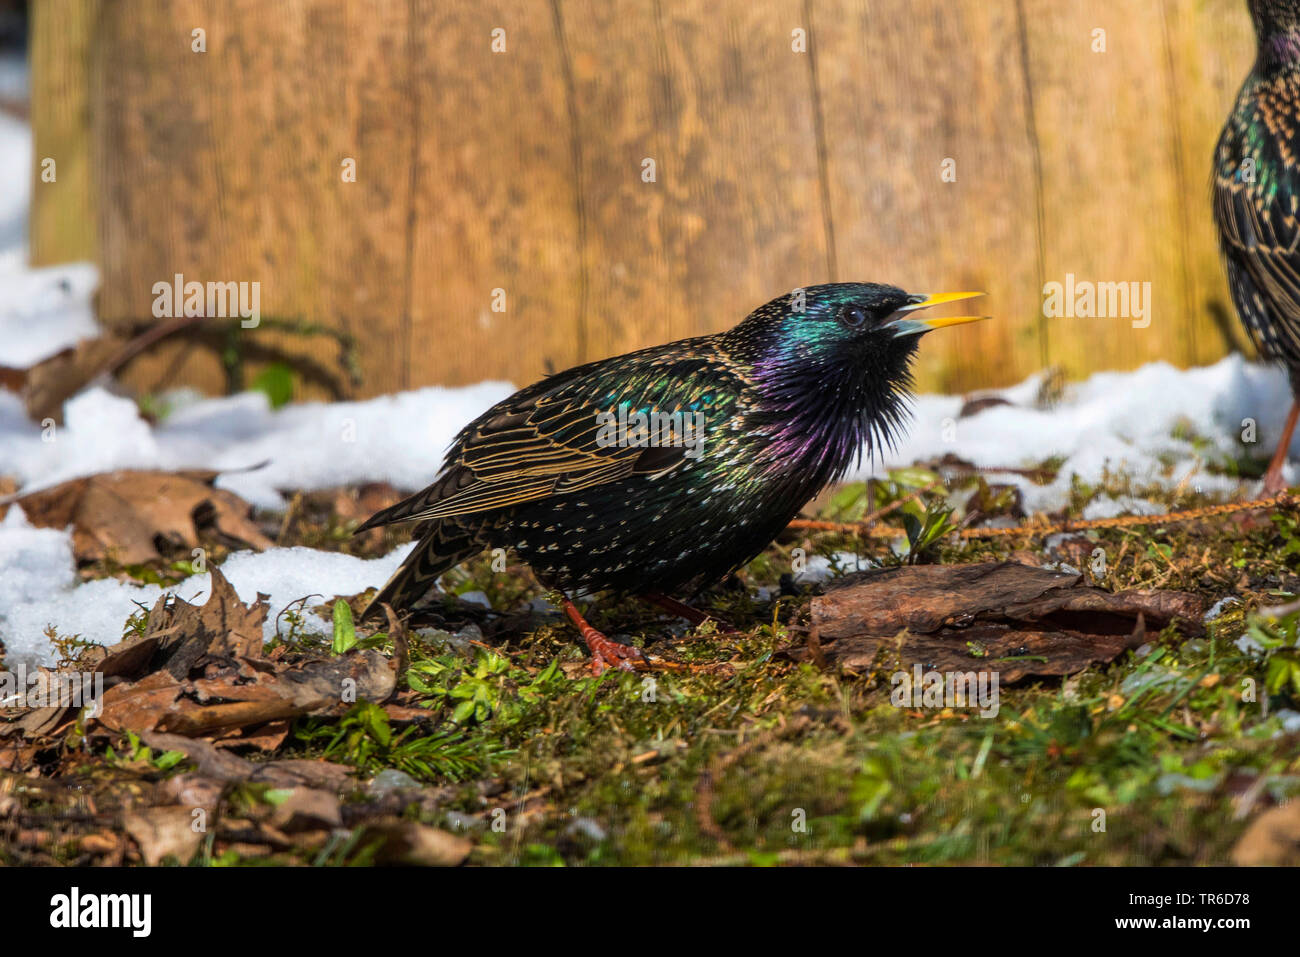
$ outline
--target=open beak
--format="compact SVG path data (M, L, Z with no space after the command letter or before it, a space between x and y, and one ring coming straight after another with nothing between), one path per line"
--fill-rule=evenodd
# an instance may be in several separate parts
M898 317L887 324L894 332L895 338L922 334L944 327L974 322L990 318L983 315L947 316L927 318L913 317L910 313L947 303L965 300L984 295L982 292L955 292L939 294L927 297L915 297L915 301L898 310Z

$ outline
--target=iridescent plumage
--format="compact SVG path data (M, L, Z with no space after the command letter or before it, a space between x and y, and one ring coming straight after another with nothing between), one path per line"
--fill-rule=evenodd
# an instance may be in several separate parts
M1245 81L1216 146L1214 178L1214 215L1224 256L1232 298L1243 324L1262 356L1283 363L1290 377L1293 393L1300 394L1300 214L1300 0L1247 0L1258 38L1256 61ZM1282 487L1281 471L1295 418L1294 408L1280 446L1266 476L1266 487L1275 491Z
M843 474L859 456L891 442L905 418L910 365L924 322L906 318L925 301L889 285L846 283L809 287L768 302L727 332L670 343L582 365L539 381L492 407L458 434L439 474L427 489L372 517L362 528L402 521L418 522L416 548L366 611L385 601L401 609L419 600L443 571L484 549L511 548L550 588L640 594L699 590L754 558L822 487ZM621 410L702 415L702 445L623 445L602 441L602 424Z
M1300 366L1300 186L1300 0L1255 0L1250 4L1259 36L1258 56L1221 134L1216 151L1214 212L1227 265L1233 298L1243 322L1263 356L1283 361L1296 379Z

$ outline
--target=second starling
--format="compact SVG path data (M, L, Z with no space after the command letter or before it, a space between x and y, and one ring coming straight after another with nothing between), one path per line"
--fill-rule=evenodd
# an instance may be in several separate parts
M975 320L978 316L919 318L917 310L979 294L914 295L887 284L845 283L807 287L766 303L729 331L670 343L589 363L545 378L493 406L458 433L434 482L421 492L372 516L357 531L394 522L415 522L416 547L362 615L372 615L383 602L402 610L419 601L447 569L489 548L511 548L543 584L563 594L562 606L588 646L597 671L608 665L628 668L641 659L637 649L611 641L588 624L570 598L577 591L640 595L691 618L693 610L668 596L694 594L756 557L812 497L862 456L893 440L904 421L911 382L910 367L921 333Z
M1234 304L1243 324L1262 357L1282 363L1288 373L1293 399L1278 447L1265 474L1264 487L1271 495L1284 489L1283 469L1300 410L1300 269L1300 5L1300 0L1247 0L1257 36L1256 59L1217 142L1214 173L1214 214Z

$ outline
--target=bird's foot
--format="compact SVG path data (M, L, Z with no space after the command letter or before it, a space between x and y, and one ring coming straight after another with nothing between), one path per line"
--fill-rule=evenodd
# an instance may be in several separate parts
M593 675L600 675L608 668L633 672L650 670L654 667L641 650L633 646L612 641L593 629L591 635L585 635L584 639L592 655L591 668Z
M1274 455L1264 476L1264 493L1270 496L1277 495L1287 490L1287 484L1283 476L1283 470L1286 464L1292 436L1300 417L1300 399L1293 402L1283 429L1282 435Z
M708 622L713 622L719 634L733 634L739 632L734 626L713 614L702 611L659 592L651 592L644 595L645 600L657 605L670 613L687 621L697 628Z
M634 646L621 644L610 639L590 625L569 598L564 598L562 606L565 613L577 628L592 657L591 666L593 674L600 675L609 667L625 671L650 670L651 664L642 651Z

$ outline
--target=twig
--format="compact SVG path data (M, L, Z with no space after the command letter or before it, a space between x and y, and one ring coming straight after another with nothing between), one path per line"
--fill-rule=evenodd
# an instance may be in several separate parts
M124 365L162 340L194 328L220 329L230 320L201 316L175 318L165 322L145 326L143 331L128 339L114 355L93 369L87 381L103 374L114 375ZM316 322L300 318L262 317L257 328L305 337L324 336L334 339L340 350L340 363L351 385L356 386L361 382L362 372L356 352L356 340L350 333ZM342 395L336 384L335 391Z
M276 545L283 545L297 510L301 504L303 496L300 491L295 493L289 504L282 521L276 540Z
M908 496L897 499L888 505L874 511L853 523L841 523L802 519L792 520L787 527L795 529L826 531L859 529L865 531L869 529L881 519L909 502L914 501L921 505L920 496L940 484L941 480L936 479Z
M771 729L740 745L736 748L715 758L701 775L696 786L696 808L697 820L701 831L714 840L724 852L732 852L733 846L712 815L712 807L716 794L716 783L727 769L749 753L787 736L801 732L811 724L811 719L806 716L801 716L793 722Z
M1059 523L1034 522L1006 528L967 528L954 533L961 539L981 539L1022 535L1043 535L1093 529L1180 523L1244 511L1269 508L1294 507L1299 501L1291 493L1285 492L1276 496L1242 502L1222 504L1152 515L1134 515L1092 520L1066 520ZM858 523L844 523L803 520L793 520L788 527L793 528L859 534L877 538L894 538L905 534L904 530L891 526L864 528Z

